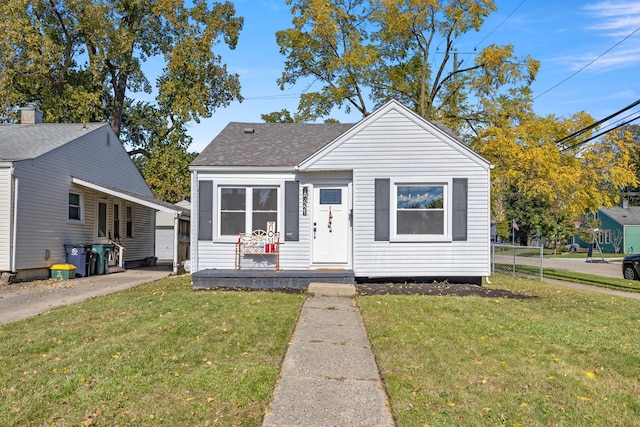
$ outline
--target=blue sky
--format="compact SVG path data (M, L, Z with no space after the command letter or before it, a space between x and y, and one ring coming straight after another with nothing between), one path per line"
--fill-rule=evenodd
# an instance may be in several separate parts
M541 67L536 81L531 86L535 98L534 107L537 114L567 116L583 110L599 120L640 99L640 0L600 1L580 0L496 0L498 10L488 17L480 31L464 35L456 44L462 60L473 61L473 56L461 54L495 43L499 44L512 43L518 56L529 55L541 61ZM235 0L237 14L246 19L236 50L216 49L221 54L230 71L239 74L245 101L217 110L212 117L190 125L189 133L193 138L192 151L200 152L230 121L247 122L261 122L260 115L285 108L292 112L296 112L299 93L308 89L305 83L281 91L276 82L284 68L284 56L280 55L274 32L291 27L291 13L284 0ZM333 117L344 123L357 122L361 117L355 113L336 112Z

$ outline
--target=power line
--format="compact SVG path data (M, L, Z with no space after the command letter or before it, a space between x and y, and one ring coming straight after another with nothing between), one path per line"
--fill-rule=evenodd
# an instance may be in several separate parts
M564 148L558 151L562 152L572 149L584 144L605 134L613 131L619 128L631 123L636 120L640 119L640 114L638 116L632 119L626 121L612 128L599 133L585 140L579 142L575 144Z
M640 26L631 33L621 40L609 48L601 54L566 78L561 81L533 98L534 100L544 95L554 89L560 85L573 77L591 65L598 60L603 56L619 45L635 34L636 32L640 31Z
M518 6L490 32L481 40L475 45L476 48L489 37L497 30L509 19L510 19L513 14L524 4L526 0L522 0Z
M304 93L292 93L288 94L284 94L266 95L250 97L245 97L244 100L264 100L283 99L287 99L296 98L303 94Z
M495 27L479 42L475 44L474 48L474 52L469 54L474 54L478 46L489 37L503 25L507 20L511 18L514 13L526 2L526 0L522 0L518 6L505 18ZM455 46L467 33L462 33L457 39L452 42L451 47ZM437 45L436 50L437 52L444 41L444 40L440 40L442 41ZM435 55L432 61L432 67L435 60Z
M616 116L617 116L626 111L640 104L640 99L633 103L614 113L588 126L558 140L556 142L557 145L568 140L573 139L594 128Z

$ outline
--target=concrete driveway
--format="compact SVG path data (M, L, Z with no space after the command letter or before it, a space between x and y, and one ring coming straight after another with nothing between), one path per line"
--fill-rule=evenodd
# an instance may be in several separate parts
M131 288L138 285L168 277L171 273L171 269L164 267L150 267L141 269L133 269L106 275L99 275L69 280L52 280L16 283L0 287L0 324L8 323L37 315L56 307L76 303L93 297L100 296Z

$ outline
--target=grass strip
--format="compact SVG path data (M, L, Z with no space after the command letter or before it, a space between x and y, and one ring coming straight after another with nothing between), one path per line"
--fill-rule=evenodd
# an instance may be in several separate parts
M480 297L379 295L359 297L358 301L398 426L430 425L435 426L463 425L468 426L508 425L538 426L559 425L584 426L605 425L638 426L640 412L638 368L640 361L640 301L614 296L576 290L533 280L496 275L488 287L529 295L529 299L484 298Z
M617 290L629 292L640 292L640 281L632 281L621 278L614 278L582 273L559 269L543 268L543 277L590 285ZM539 267L521 264L516 264L515 269L519 275L533 276L538 275ZM494 269L507 275L513 268L513 264L506 264L494 263Z
M150 283L137 288L57 309L36 317L0 326L0 391L0 425L13 426L47 425L64 426L91 425L121 425L258 426L269 403L283 357L304 297L300 295L266 292L191 291L189 276Z
M621 278L612 278L557 269L544 268L543 273L544 277L551 278L596 286L618 290L629 292L640 292L640 281L632 281Z

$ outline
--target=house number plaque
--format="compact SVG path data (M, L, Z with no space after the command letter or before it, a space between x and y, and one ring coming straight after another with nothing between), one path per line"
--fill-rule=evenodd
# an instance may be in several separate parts
M308 186L307 188L306 186L302 188L302 215L307 217L308 213Z

